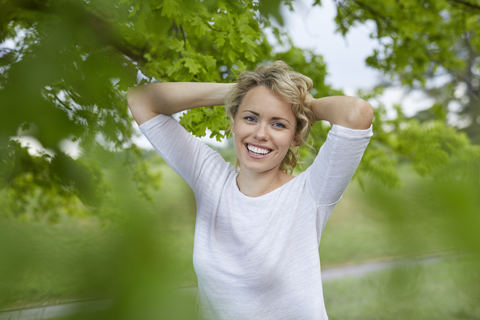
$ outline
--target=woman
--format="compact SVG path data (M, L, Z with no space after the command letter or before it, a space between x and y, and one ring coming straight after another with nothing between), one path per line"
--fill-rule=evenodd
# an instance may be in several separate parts
M204 83L157 83L129 91L128 97L130 109L141 130L168 164L180 174L194 191L197 209L193 261L198 280L201 314L208 319L327 319L323 298L318 248L321 232L330 214L352 177L372 134L371 124L373 115L372 106L359 98L339 96L315 99L308 93L312 86L310 78L293 71L283 62L279 61L241 74L236 84ZM184 110L202 106L223 104L230 116L237 157L238 171L223 160L221 156L187 132L169 115ZM332 125L327 139L310 167L294 178L291 173L296 161L292 148L305 142L313 121L328 120Z

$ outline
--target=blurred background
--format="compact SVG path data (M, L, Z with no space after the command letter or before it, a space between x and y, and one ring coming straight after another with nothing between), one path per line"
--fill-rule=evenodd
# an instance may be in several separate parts
M195 204L191 190L142 139L127 109L126 89L154 81L196 81L233 82L242 71L280 59L313 79L313 96L348 94L366 98L375 108L374 135L353 180L324 229L320 246L326 306L330 319L480 319L480 97L480 2L476 0L348 0L322 1L122 0L113 2L105 0L0 0L0 233L0 319L196 319L196 280L192 263ZM221 106L196 109L176 116L184 127L220 152L228 161L235 161L228 120ZM301 163L296 174L308 167L329 131L329 124L318 121L313 128L308 145L299 150Z

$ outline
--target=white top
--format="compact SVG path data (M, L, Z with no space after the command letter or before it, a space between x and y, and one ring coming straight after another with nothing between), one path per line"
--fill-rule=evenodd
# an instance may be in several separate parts
M320 262L318 248L322 231L330 214L346 188L359 163L372 135L372 129L356 130L337 125L333 125L313 164L306 170L280 187L264 195L256 197L245 196L237 187L235 169L215 151L190 134L170 116L159 115L140 125L141 130L163 158L193 189L196 200L197 213L195 229L193 263L197 275L201 312L207 319L244 320L278 320L282 319L309 320L328 319L325 309L322 288Z

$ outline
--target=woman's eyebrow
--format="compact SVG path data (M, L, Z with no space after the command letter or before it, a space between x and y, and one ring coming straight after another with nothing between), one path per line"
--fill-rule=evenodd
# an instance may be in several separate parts
M272 117L272 120L281 120L285 121L289 124L290 124L290 120L289 122L286 118L278 117ZM261 115L257 112L250 110L245 110L242 112L249 112L257 116L259 116Z
M261 115L260 114L251 110L245 110L242 112L249 112L257 116Z

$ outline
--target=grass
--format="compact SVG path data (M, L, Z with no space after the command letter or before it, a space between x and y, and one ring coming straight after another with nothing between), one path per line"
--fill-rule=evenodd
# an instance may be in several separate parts
M467 257L459 259L453 258L431 264L410 266L381 271L360 277L352 277L324 283L324 293L326 309L331 320L341 319L370 320L410 319L421 320L480 319L480 286L471 285L480 282L480 266L478 262ZM61 319L83 319L84 313L75 317ZM110 319L111 317L106 316L101 319ZM175 319L184 319L179 317Z
M460 260L449 259L433 264L399 268L387 271L378 272L357 278L350 278L324 283L324 294L326 307L330 319L366 319L371 320L380 319L384 320L393 319L437 320L448 319L480 319L480 286L480 270L478 262L464 258Z
M409 256L416 256L425 254L453 250L452 246L444 241L435 231L436 223L432 217L424 216L418 216L401 226L397 226L396 222L374 207L366 203L362 198L363 193L358 186L352 185L347 190L342 199L333 212L323 232L320 247L320 254L323 266L329 266L355 263L367 260L384 259Z

